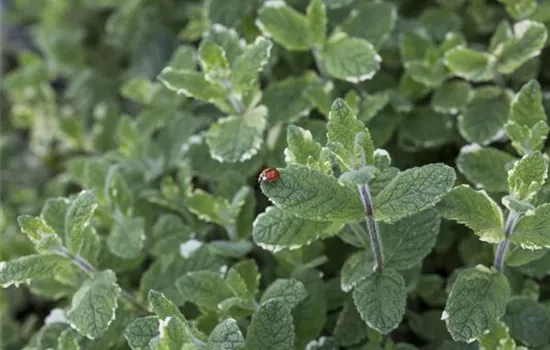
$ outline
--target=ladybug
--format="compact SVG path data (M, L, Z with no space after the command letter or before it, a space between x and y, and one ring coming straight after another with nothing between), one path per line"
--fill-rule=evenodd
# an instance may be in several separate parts
M265 181L266 182L271 183L269 182L274 182L278 180L280 176L280 174L277 169L273 168L268 168L263 170L261 174L259 175L258 182L261 183Z

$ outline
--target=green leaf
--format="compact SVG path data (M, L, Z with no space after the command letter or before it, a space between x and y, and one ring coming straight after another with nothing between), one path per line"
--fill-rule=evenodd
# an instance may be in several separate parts
M433 307L437 306L441 306L445 304L447 298L447 294L444 289L444 285L445 281L440 275L436 274L424 274L420 276L415 292L424 302ZM438 319L440 319L440 316L438 312Z
M78 254L82 246L85 239L84 235L86 227L87 227L97 207L97 204L95 199L95 195L93 191L81 191L71 202L67 210L65 218L65 244L71 253Z
M455 118L448 114L441 114L428 107L415 108L404 120L399 130L399 141L403 149L415 150L421 148L435 148L453 141L455 134Z
M399 273L392 269L387 268L380 272L376 272L372 274L354 289L353 294L354 303L362 318L369 327L373 328L383 334L389 334L392 330L396 329L402 320L405 310L407 295L405 281Z
M287 140L288 146L285 150L285 161L287 164L292 163L296 163L306 165L311 161L319 159L322 147L319 143L314 140L310 131L291 124L287 128Z
M323 329L326 322L327 304L326 300L325 285L322 278L322 272L310 269L302 269L294 272L291 277L303 283L306 289L307 297L292 310L292 314L294 319L295 331L297 339L297 347L301 348L306 346L309 341L318 337Z
M349 298L345 304L337 319L333 335L340 346L349 346L357 344L367 337L368 331L368 327L362 319L353 302L353 298Z
M107 246L112 253L117 256L124 259L132 259L139 256L143 247L145 239L145 220L142 218L132 218L130 219L125 219L114 224L113 229L107 240Z
M308 35L309 31L309 25L307 17L300 13L293 8L289 6L282 0L269 0L259 9L256 24L265 36L273 39L278 44L288 50L299 51L305 51L309 50L310 44ZM303 33L303 35L296 35L296 33Z
M511 74L528 60L539 55L541 50L544 46L547 39L548 32L544 24L530 20L526 20L515 23L513 28L514 36L505 41L501 44L496 46L494 53L498 58L498 72L502 74Z
M385 266L399 270L404 270L410 268L419 263L430 253L436 242L441 220L437 212L432 209L428 209L421 212L410 217L404 218L392 224L387 224L381 223L380 228L380 234L382 238L383 253L385 261Z
M470 83L463 81L451 81L443 84L436 90L432 96L431 103L432 108L437 112L444 113L457 114L464 108L467 106L472 96L472 89Z
M303 166L291 164L285 168L279 169L280 177L277 182L264 182L260 185L262 190L276 206L285 211L291 212L299 217L316 220L347 221L352 221L361 219L363 215L363 207L358 194L349 188L338 183L336 179L320 172Z
M325 44L327 27L327 12L325 3L321 0L312 0L309 5L307 9L307 18L309 31L308 32L309 36L308 41L310 44L310 46L322 48Z
M515 159L511 154L491 147L483 148L476 144L463 146L456 161L457 167L462 174L477 188L483 188L490 192L508 192L507 175L507 168Z
M255 40L253 44L248 45L236 59L232 66L231 83L232 89L243 95L249 92L256 84L258 80L258 74L268 62L273 44L268 40L261 36L258 36Z
M66 329L66 330L62 332L58 339L58 350L79 350L80 348L78 341L78 333L75 331L71 329Z
M542 150L550 129L546 121L539 121L531 128L529 128L513 121L509 121L505 126L506 133L511 139L513 147L522 155L528 154L536 150Z
M246 0L241 0L228 2L224 0L209 0L204 3L206 16L210 23L219 23L231 27L238 27L245 18L249 15L253 8L253 4Z
M200 189L196 189L189 198L187 203L190 211L206 222L213 222L223 226L234 223L234 222L238 213L233 210L228 200L222 197L216 197L211 194Z
M342 291L347 292L351 291L354 287L372 274L376 265L374 257L372 254L371 250L357 251L349 257L344 263L342 267L340 281ZM365 234L363 231L361 234Z
M98 338L104 333L115 318L115 313L118 303L118 298L121 293L121 288L117 285L115 274L109 269L104 271L95 273L92 279L85 282L74 295L72 301L71 306L67 313L67 317L71 326L80 333L91 339Z
M276 207L270 206L264 212L256 217L253 227L253 239L255 243L264 249L276 252L282 249L296 249L309 244L319 239L327 238L336 234L341 227L341 224L324 221L317 221L304 219L282 210Z
M516 199L529 201L533 199L534 197L544 184L548 175L548 159L544 155L537 151L537 152L526 155L515 163L513 168L509 171L508 176L509 191Z
M159 80L170 90L186 96L210 102L219 105L221 100L224 100L226 96L226 92L221 85L206 80L203 73L187 70L178 69L168 66L162 70L158 77Z
M53 254L37 254L35 255L31 255L19 257L8 261L4 261L0 262L0 286L6 288L12 285L17 286L22 283L28 283L31 279L52 277L56 274L60 273L69 268L69 261L65 258L59 255Z
M308 115L313 106L310 100L305 96L304 91L315 82L316 78L314 74L307 73L298 77L292 76L268 85L266 89L262 91L262 99L260 103L266 106L268 110L268 121L273 124L288 122L294 122ZM282 105L281 101L286 101Z
M63 245L59 237L53 229L43 219L32 217L28 215L22 215L17 217L18 224L22 232L26 234L31 241L35 246L39 252L50 252L59 248Z
M158 317L154 316L148 316L144 317L137 318L125 328L124 334L129 346L134 350L153 350L149 345L152 339L156 338L159 334L159 321Z
M423 210L434 206L449 192L454 184L456 177L455 173L453 169L443 164L430 164L424 166L411 168L399 173L377 196L375 200L375 211L377 219L387 222L392 222L404 217L417 213Z
M511 104L509 120L528 127L531 128L540 121L546 121L546 116L542 101L542 94L540 85L536 80L532 79L522 87L518 93L515 96Z
M264 304L276 299L280 300L284 302L286 308L290 309L293 308L301 302L307 297L307 292L303 284L299 281L292 279L276 279L273 283L269 285L262 296L260 303Z
M503 216L502 211L496 202L484 191L476 191L467 185L461 185L456 187L444 197L442 201L438 204L437 208L442 216L447 219L456 221L467 226L483 241L494 243L500 242L504 237Z
M511 100L509 92L496 87L489 86L479 88L474 91L473 97L463 113L458 116L458 125L460 133L467 141L477 143L482 145L486 145L503 137L503 129L508 117Z
M509 326L511 335L515 338L531 348L537 348L548 344L550 340L550 335L548 331L550 328L550 311L541 304L531 299L524 297L514 297L508 304L506 308L506 312L502 320Z
M185 326L180 319L173 317L166 317L168 318L159 320L159 337L152 340L150 346L157 350L176 350L185 349L184 347L190 340L186 331Z
M360 144L366 144L365 151L365 157L368 164L372 164L374 155L374 147L368 130L361 121L357 119L355 114L342 98L338 98L333 102L327 126L327 138L329 143L340 143L343 147L343 152L335 151L353 168L357 167L359 159L356 156L356 149L357 141L364 141ZM358 133L363 133L359 140L357 140Z
M527 18L534 14L537 9L537 0L498 0L503 4L504 4L507 12L515 19L519 20Z
M251 259L242 260L231 267L230 271L233 270L237 272L240 276L244 282L247 290L247 295L251 297L251 298L255 297L259 289L260 277L259 269L255 261Z
M59 197L57 198L48 198L45 202L41 212L40 216L57 234L62 236L64 233L65 223L65 219L66 213L70 202L67 198Z
M175 69L182 70L191 70L189 71L195 70L197 65L196 62L196 52L194 47L186 45L179 45L174 52L171 57L167 65Z
M372 78L380 68L380 63L382 60L371 43L363 39L347 37L344 33L339 33L329 38L322 54L323 62L325 69L332 77L354 83L358 83Z
M225 53L222 48L211 41L201 42L199 49L199 60L202 70L205 74L206 79L213 82L220 82L228 78L230 74L229 65L225 56Z
M550 236L548 228L550 224L550 204L548 203L537 207L534 211L530 211L518 221L517 225L515 226L513 235L511 235L511 240L523 248L532 249L538 249L546 247L550 247Z
M386 91L382 91L371 94L367 94L367 96L360 101L359 109L358 116L357 114L358 119L364 122L368 122L373 119L376 115L386 107L390 101L390 94Z
M449 74L447 69L442 61L431 62L423 60L414 60L405 62L405 68L407 73L414 81L423 85L430 88L434 88L439 86L448 78Z
M248 329L245 345L245 350L255 350L259 349L266 350L294 350L295 335L292 315L291 310L282 299L277 298L268 301L260 306L260 308L254 314L250 325Z
M175 317L181 320L185 324L186 320L183 314L179 310L177 306L171 301L162 293L154 290L150 290L148 294L148 301L151 309L159 319L164 319L168 317Z
M210 271L196 271L194 272L190 272L181 277L176 280L176 286L186 300L193 303L202 308L209 310L216 310L220 302L234 295L233 294L219 273Z
M232 67L238 56L240 56L246 44L239 36L233 28L229 28L220 24L213 24L206 33L204 33L201 43L207 42L211 42L221 47L223 50L228 63Z
M212 331L208 339L206 350L235 350L244 349L245 341L243 336L236 321L232 318L228 318L217 325Z
M206 137L207 143L210 148L210 153L213 158L220 162L227 162L232 163L245 161L257 154L263 142L263 133L266 127L267 108L263 106L260 106L248 111L244 115L240 116L235 115L223 118L211 125Z
M498 321L503 315L505 311L507 302L510 296L510 288L507 280L505 276L497 272L492 271L480 265L475 268L470 268L462 271L454 282L442 316L445 321L449 332L455 341L463 341L470 342L481 337L484 333L489 331L497 325Z
M381 2L359 2L349 16L342 25L342 30L350 36L365 39L374 45L377 49L381 47L388 38L394 29L397 18L397 10L394 4Z
M458 46L446 52L444 59L445 64L454 75L474 82L489 81L493 79L494 70L496 63L496 59L493 55L460 46Z

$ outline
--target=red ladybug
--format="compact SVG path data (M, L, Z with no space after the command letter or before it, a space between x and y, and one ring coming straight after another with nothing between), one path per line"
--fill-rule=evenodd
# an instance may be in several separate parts
M280 176L280 174L277 169L273 168L268 168L263 170L261 174L259 175L258 182L261 183L265 181L269 183L274 182L278 180Z

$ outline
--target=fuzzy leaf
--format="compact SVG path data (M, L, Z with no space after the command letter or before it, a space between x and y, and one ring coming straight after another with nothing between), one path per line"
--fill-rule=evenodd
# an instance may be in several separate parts
M516 159L513 156L506 152L491 147L483 148L476 144L463 146L456 161L457 167L462 174L477 188L483 188L490 192L507 192L508 188L507 179L507 166Z
M213 222L223 226L234 223L237 213L233 211L231 205L228 200L222 197L216 197L209 193L197 188L189 198L188 201L189 210L203 220L207 222Z
M443 316L450 334L455 341L460 341L471 342L480 337L486 332L490 331L497 323L504 313L506 308L506 304L510 296L510 289L506 277L497 272L494 272L481 265L475 268L470 268L462 271L454 282L448 298Z
M307 116L313 105L309 99L305 96L304 92L315 80L315 75L307 73L298 77L292 76L288 78L278 81L267 86L263 93L261 103L267 107L268 111L268 121L274 124L288 122L294 122L303 117ZM285 101L284 105L280 101Z
M107 246L112 253L117 256L124 259L132 259L137 257L141 252L145 239L145 220L142 218L133 218L129 219L124 219L120 222L115 223L112 231L107 240Z
M269 0L263 4L258 13L256 24L265 36L271 38L277 43L288 50L301 51L310 50L308 36L309 29L308 20L305 15L301 14L293 8L289 6L282 0ZM302 33L302 35L296 35L296 33Z
M351 291L354 287L372 274L376 265L371 250L366 250L362 251L359 251L353 254L347 259L342 267L341 274L341 287L342 291L347 292Z
M496 63L496 59L493 55L486 53L477 51L460 46L458 46L446 52L445 57L445 64L454 75L474 82L487 81L493 78L494 67Z
M434 110L440 113L445 113L456 114L466 107L472 96L472 89L470 83L463 81L451 81L443 84L436 90L431 99L431 105Z
M496 87L485 87L479 88L474 92L473 97L463 113L458 116L458 125L460 133L467 141L477 143L483 145L487 145L503 136L503 129L508 117L511 100L509 93Z
M21 231L26 234L39 252L50 252L63 246L61 240L54 230L47 224L45 220L27 215L20 215L17 219Z
M508 176L509 191L517 200L532 200L534 197L544 184L548 175L548 162L547 157L537 151L537 152L526 155L515 163L513 168L509 171Z
M78 333L75 331L71 329L66 329L66 330L62 332L58 338L58 350L80 350L80 347L78 341Z
M369 328L362 319L351 298L344 304L344 306L338 317L334 330L334 337L341 346L348 346L356 344L367 337Z
M56 198L48 198L45 202L41 212L40 216L58 235L63 236L64 232L65 222L65 218L67 210L69 206L70 202L67 198L60 197Z
M76 198L72 200L67 210L65 218L65 243L68 249L74 254L78 254L82 246L85 239L84 235L85 230L97 207L95 199L95 195L93 191L83 191L78 194Z
M309 5L307 9L307 16L309 31L309 40L310 46L321 47L325 44L327 27L327 12L325 3L321 0L312 0Z
M372 78L380 68L381 58L376 51L373 45L364 39L354 38L349 37L342 33L331 37L328 41L323 52L323 61L326 71L335 78L353 83L358 83Z
M69 261L65 258L59 255L53 254L38 254L34 255L31 255L19 257L8 261L4 261L0 262L0 286L6 288L12 285L18 286L21 283L28 283L32 279L36 279L52 277L56 274L60 273L69 268Z
M315 160L319 159L322 147L319 143L314 140L310 131L291 124L287 128L287 142L288 146L285 152L285 163L296 163L306 165L308 165L309 158Z
M543 109L541 87L537 80L532 79L522 87L518 93L515 96L511 104L509 120L528 127L531 128L540 121L546 121L546 116L544 108Z
M419 263L429 254L435 245L441 222L440 218L436 211L432 209L428 209L410 217L404 218L392 224L387 224L381 223L380 228L380 232L382 239L383 254L386 266L394 269L403 270L410 268Z
M137 318L125 328L124 334L129 346L134 350L152 350L149 344L150 344L151 340L159 335L159 321L158 317L154 316L148 316L144 317Z
M262 190L276 206L285 211L291 212L297 216L304 218L316 220L353 221L361 219L363 215L363 207L358 194L349 188L338 183L336 179L320 172L303 166L291 164L285 168L279 169L280 179L274 182L264 182L260 185Z
M230 73L229 69L229 65L225 56L225 53L222 48L211 41L201 42L199 49L199 60L206 79L213 82L220 82L228 78Z
M407 294L405 280L397 271L387 268L382 271L372 274L354 289L353 294L354 303L363 319L369 327L373 328L383 334L387 334L398 327L403 317L405 310Z
M547 329L550 329L550 311L540 303L525 297L514 297L508 304L506 308L506 313L503 317L503 321L510 327L510 332L513 337L532 348L542 347L550 342L550 334Z
M71 326L80 333L91 339L98 338L104 333L115 318L115 311L116 311L121 290L117 284L115 274L110 270L106 270L101 272L97 272L92 279L85 282L74 295L72 301L71 306L67 313L67 317Z
M467 185L462 185L456 187L444 197L437 207L440 213L444 218L456 221L467 226L483 241L493 243L497 243L504 238L503 217L502 211L498 205L493 199L489 197L485 191L476 191Z
M207 80L202 73L196 71L176 69L168 65L159 75L158 78L168 89L184 95L190 97L214 103L226 97L226 93L222 86L216 83L211 82Z
M242 94L249 92L256 84L258 80L258 74L268 62L273 44L268 40L260 36L255 39L253 44L247 46L237 58L232 66L232 71L231 80L232 88Z
M176 287L182 294L186 300L208 310L216 310L218 303L234 295L233 294L226 283L218 273L209 271L198 271L194 272L190 272L176 280Z
M168 317L175 317L179 319L185 323L186 321L185 317L179 310L177 306L172 302L162 293L154 290L150 290L148 294L148 301L151 309L159 319L164 319Z
M259 349L266 350L294 350L295 334L291 310L282 299L273 299L264 303L260 307L254 314L250 325L248 329L245 345L245 350L255 350Z
M223 118L211 125L206 137L207 143L210 148L210 153L213 158L220 162L226 162L233 163L246 161L256 154L257 154L263 142L263 133L266 126L267 109L262 105L251 110L240 116L235 115Z
M208 339L206 350L239 350L244 348L245 341L237 323L234 319L230 318L223 321L216 326L212 331Z
M511 240L522 247L532 249L539 249L547 247L550 247L550 204L548 203L538 207L533 211L529 212L519 220L515 227L513 235L511 235Z
M201 44L204 42L211 42L217 45L222 48L225 54L228 63L231 67L236 60L241 54L245 46L245 42L241 39L237 33L233 28L229 28L220 24L213 24L209 29L204 35Z
M307 292L303 284L297 280L291 279L277 279L268 287L262 296L260 303L264 304L274 299L278 299L285 302L285 308L292 308L302 301L307 297Z
M150 345L157 350L176 350L185 349L184 347L190 340L185 328L184 324L180 319L173 317L166 317L168 318L159 320L159 337L152 340Z
M390 35L394 28L397 18L397 10L394 4L382 2L359 2L356 6L353 11L342 26L342 30L352 37L363 38L373 44L375 48L380 48ZM370 25L365 25L366 22Z
M432 164L419 167L411 168L398 174L377 196L375 200L375 210L377 218L382 221L388 222L392 222L404 217L417 213L425 209L432 207L437 204L452 187L454 184L456 177L453 169L443 164Z
M515 19L519 20L527 18L531 16L537 9L537 0L500 0L498 1L504 4L507 12Z
M276 207L271 206L266 209L265 212L257 216L253 226L253 236L254 242L263 248L271 251L276 252L284 248L291 249L296 249L302 246L307 245L319 239L323 239L335 235L341 227L340 224L323 221L317 221L304 219L282 210Z

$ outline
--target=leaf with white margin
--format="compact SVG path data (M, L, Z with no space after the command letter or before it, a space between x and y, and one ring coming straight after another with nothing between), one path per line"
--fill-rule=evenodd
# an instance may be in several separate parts
M114 224L113 229L107 240L107 246L111 253L123 259L132 259L137 257L140 255L145 239L145 222L144 218L139 217L137 218L132 218L124 219Z
M263 133L266 127L267 108L264 106L260 106L248 111L240 117L235 115L223 118L211 125L207 133L206 138L207 143L210 148L210 153L213 158L220 162L226 162L230 163L243 162L251 158L257 153L263 142Z
M70 252L74 254L78 254L85 240L84 235L91 219L98 205L97 205L94 191L81 191L71 202L68 207L65 218L65 243Z
M344 32L331 36L327 42L322 55L324 66L327 72L335 78L353 83L358 83L372 78L380 68L381 58L372 44L363 39L348 37Z
M217 325L212 331L208 338L206 349L209 350L239 350L244 348L245 341L243 336L236 321L232 318L228 318Z
M513 167L508 173L508 181L510 194L512 194L516 199L528 201L533 199L534 197L544 184L548 175L548 158L538 151L526 155L516 162Z
M248 328L245 346L245 350L294 350L295 332L291 310L282 299L273 299L262 304L252 317L251 323Z
M378 50L391 34L395 26L397 18L397 9L394 3L378 2L361 2L351 11L349 16L342 25L342 30L350 36L365 39L374 45Z
M257 84L258 78L258 74L268 62L273 44L271 41L259 35L252 44L248 45L236 59L232 66L231 83L232 90L244 95Z
M445 307L442 318L445 322L448 330L452 337L456 341L472 342L491 330L505 313L507 303L510 296L510 287L505 276L482 265L476 267L463 270L454 282Z
M297 249L303 246L308 245L317 240L327 238L337 234L342 227L342 224L325 221L317 221L301 218L273 206L267 207L264 213L258 215L255 220L253 226L253 239L255 243L264 249L275 252L285 249Z
M493 79L494 69L496 62L496 58L491 54L470 49L460 46L458 46L446 52L444 60L445 64L454 75L473 82L488 81Z
M23 256L7 261L0 261L0 286L6 288L12 285L17 286L22 283L28 283L34 278L45 278L52 277L56 274L65 271L70 265L69 259L56 254L37 254L33 255Z
M550 202L537 207L534 211L529 211L519 220L514 229L514 232L511 236L511 241L519 245L524 248L533 249L550 248Z
M303 283L297 280L293 279L277 279L271 284L267 288L261 298L260 304L264 304L274 299L278 299L284 302L285 306L290 309L294 307L304 300L307 296L307 292Z
M448 219L456 221L467 226L483 241L494 243L498 243L504 238L503 217L502 211L498 205L493 199L489 197L485 191L477 191L466 185L461 185L456 187L448 193L438 205L437 208L442 216Z
M143 317L137 318L125 328L124 335L127 341L129 346L134 350L151 350L150 344L151 340L159 335L159 320L157 316L147 316Z
M305 15L299 12L281 0L270 0L265 2L259 10L257 18L255 23L265 36L272 39L287 50L298 51L306 51L310 49L309 36L306 34L310 31L308 21Z
M95 339L101 336L115 319L115 314L118 304L118 298L121 293L121 289L116 282L116 277L113 271L109 270L95 273L92 279L85 282L74 295L72 301L71 306L67 313L67 317L70 325L80 333L91 339Z
M342 291L347 292L351 291L354 287L372 274L376 265L374 257L371 250L365 250L363 251L359 251L351 255L344 263L341 270L341 275L340 284Z
M431 99L431 106L436 112L445 113L456 114L466 107L472 96L472 87L467 81L451 81L443 84L437 89L435 91Z

